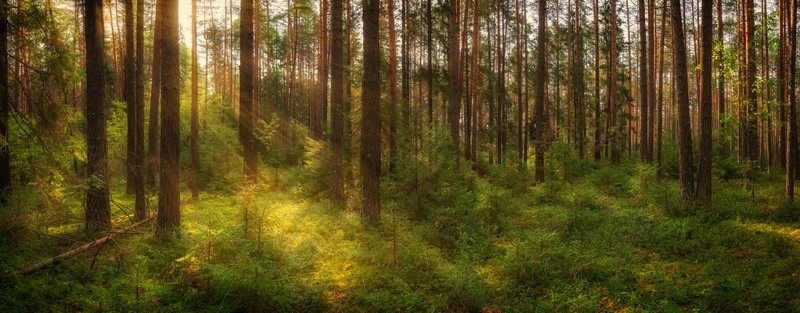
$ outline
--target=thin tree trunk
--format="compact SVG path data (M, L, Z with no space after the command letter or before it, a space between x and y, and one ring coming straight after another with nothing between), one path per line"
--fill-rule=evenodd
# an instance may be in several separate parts
M516 73L517 115L516 119L517 133L517 150L519 159L523 161L523 131L524 133L523 124L523 99L522 86L523 82L522 77L522 71L521 28L521 24L525 23L525 21L521 20L520 13L520 0L515 0L515 38L516 42L515 45Z
M649 62L648 67L647 79L648 81L648 97L647 102L648 112L647 121L642 121L647 123L648 135L645 142L641 143L646 145L647 158L648 162L653 163L654 145L655 122L656 92L655 80L656 66L656 52L655 48L656 26L656 9L655 0L650 0L648 3L648 17L649 21L648 38L648 46L647 57Z
M584 52L582 28L581 9L582 0L575 0L575 11L574 16L575 22L575 40L574 61L573 68L575 73L573 87L573 99L575 111L576 125L576 142L578 149L578 154L581 159L585 158L586 124L586 111L584 101L584 60L583 56Z
M318 140L322 138L324 125L323 123L324 117L323 117L325 109L327 106L328 70L327 33L327 10L328 0L320 0L319 30L319 39L318 44L319 48L319 52L317 68L317 96L316 103L310 111L311 121L310 129L313 137Z
M664 116L663 112L664 88L664 59L665 59L664 55L667 26L666 28L668 5L668 1L664 0L662 6L661 29L661 33L658 57L659 61L658 69L658 87L657 112L658 122L655 139L656 149L655 153L657 165L656 177L660 179L662 175L662 150L663 146L662 142L663 138Z
M389 170L393 172L396 164L397 150L397 104L398 100L397 83L397 59L396 38L394 18L394 0L387 0L387 17L389 61L389 119L389 134L388 138L389 144Z
M478 135L477 131L478 115L475 108L477 108L479 102L479 96L478 92L479 88L479 80L480 74L479 70L480 48L479 39L480 41L480 28L478 10L479 0L473 0L474 9L473 7L472 40L472 61L471 59L472 72L471 93L473 118L471 123L473 126L471 141L471 145L472 149L469 153L471 160L475 160L477 148L477 139Z
M600 160L601 156L601 146L602 140L601 136L602 130L601 122L600 87L600 72L599 61L600 57L599 42L599 37L598 0L594 0L593 12L594 18L594 32L595 38L594 42L595 58L594 57L595 81L594 92L595 96L594 119L594 139L593 152L595 160Z
M608 87L608 91L609 107L610 111L609 116L609 121L610 157L612 164L618 164L620 160L619 141L620 138L618 122L619 109L617 101L617 39L616 6L616 0L611 0L611 11L609 27L610 27L609 60Z
M459 37L460 33L459 12L460 5L458 0L449 0L448 35L449 56L448 63L448 67L450 78L450 92L448 112L448 121L451 149L456 159L460 156L459 149L459 122L461 91L461 85L459 77L459 60L460 52Z
M153 51L151 71L151 89L150 107L148 125L148 149L147 184L151 187L155 187L157 174L159 170L158 147L159 111L162 83L161 85L162 59L162 49L161 45L162 39L162 33L163 15L161 5L157 5L155 11L155 15L153 47ZM157 2L164 1L159 0Z
M697 198L702 201L708 203L711 199L712 189L712 107L712 55L713 39L712 10L713 0L702 0L701 4L702 8L702 28L701 32L702 52L702 61L701 65L702 77L701 76L702 85L700 107L700 145L698 171L697 192Z
M640 131L639 135L640 155L642 162L646 163L650 162L648 149L649 133L648 122L649 116L649 75L648 62L651 57L648 48L648 38L646 23L647 17L645 7L645 0L639 0L639 39L640 43L639 72L639 90L640 108L639 125Z
M538 6L539 20L537 56L537 77L535 94L536 102L536 110L535 114L536 122L536 138L537 142L535 160L535 180L539 182L544 182L544 153L546 148L545 129L546 120L545 111L545 88L547 76L546 59L546 45L547 41L546 20L547 13L546 10L546 0L538 0Z
M755 33L754 0L745 0L745 57L745 61L747 68L746 85L747 115L746 138L747 155L750 162L755 164L758 160L759 145L758 140L757 109L758 111L755 75L756 75L755 52L756 47L754 37Z
M426 12L427 30L427 77L427 107L428 119L429 127L432 128L434 123L433 114L433 79L432 56L433 52L432 47L432 13L431 0L427 0Z
M190 166L189 183L193 201L199 200L199 117L198 94L198 80L197 29L197 2L192 0L192 18L191 29L192 33L191 70L191 100L190 143Z
M797 119L797 103L795 91L796 75L794 70L796 67L796 44L797 16L797 7L796 0L787 0L789 9L786 15L789 19L787 32L789 37L788 62L789 75L788 80L788 121L787 123L788 137L786 157L785 195L788 201L794 201L794 182L797 170L796 165L798 144Z

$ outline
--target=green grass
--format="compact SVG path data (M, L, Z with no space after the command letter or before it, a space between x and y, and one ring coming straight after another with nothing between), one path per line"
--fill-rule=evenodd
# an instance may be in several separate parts
M715 181L713 206L700 208L682 206L675 181L657 182L652 168L628 164L616 168L586 162L577 170L550 170L550 181L531 186L528 172L509 165L484 175L447 176L441 172L426 173L421 179L426 214L421 215L407 194L413 193L401 179L384 181L383 224L371 227L362 224L358 212L338 210L299 187L294 170L279 170L281 181L275 181L273 169L262 172L267 179L258 189L236 195L203 193L199 203L184 200L181 239L166 243L154 241L152 224L94 251L90 251L25 277L4 275L0 287L0 312L114 311L118 312L189 311L226 312L262 311L277 312L449 312L619 312L800 312L800 229L795 208L785 206L780 200L781 180L767 175L758 179L753 200L746 180ZM5 225L0 250L3 271L67 250L76 240L89 241L82 231L79 199L65 198L60 206L47 208L30 200L23 213L5 213ZM115 216L125 216L131 206L131 198L115 188ZM248 236L243 237L242 207L250 208ZM115 224L123 226L130 222L118 217Z

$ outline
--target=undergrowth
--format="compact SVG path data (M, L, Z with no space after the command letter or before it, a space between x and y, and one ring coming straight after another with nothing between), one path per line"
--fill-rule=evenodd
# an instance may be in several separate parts
M304 155L298 153L299 168L262 168L261 183L253 190L205 192L195 204L184 194L182 238L165 244L154 239L151 224L101 247L26 276L3 274L0 286L0 312L112 311L117 312L243 312L254 311L277 312L478 312L717 311L791 312L800 308L800 259L797 208L779 200L780 180L769 176L758 177L755 185L730 173L736 169L719 169L726 174L715 177L713 203L709 208L683 205L674 179L656 180L656 168L631 162L616 166L580 160L564 148L552 151L566 160L549 163L547 182L534 184L530 169L513 160L475 172L466 163L455 169L446 155L431 160L410 154L399 157L395 172L384 175L382 224L365 227L356 210L332 208L325 195L327 181L308 183L325 175L327 163L310 161L326 149L323 145L304 144ZM48 194L31 185L11 199L16 209L3 208L0 251L4 272L56 254L92 239L82 231L79 196L66 196L48 204ZM120 187L113 189L115 225L127 225L132 199ZM351 195L349 207L359 207ZM242 223L245 206L249 223Z

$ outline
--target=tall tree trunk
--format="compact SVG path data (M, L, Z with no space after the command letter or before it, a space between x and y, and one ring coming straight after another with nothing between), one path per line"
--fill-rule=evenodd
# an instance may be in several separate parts
M199 200L199 117L198 94L198 75L197 28L197 1L192 1L192 18L191 29L192 33L191 60L191 100L190 143L190 166L189 183L193 201Z
M616 0L611 0L611 10L609 26L610 30L609 55L608 86L607 90L609 106L609 144L611 164L618 164L620 160L619 141L620 137L618 122L619 109L617 101L617 34L616 11L617 9Z
M457 161L460 155L459 150L459 122L461 91L461 84L459 78L459 62L460 52L459 37L460 33L459 12L460 7L459 0L449 0L448 35L448 50L449 54L448 63L448 68L450 77L450 93L448 111L448 120L451 149Z
M124 26L125 40L123 97L126 103L126 117L127 121L126 134L126 194L133 194L134 190L135 163L136 153L135 120L136 122L135 109L136 101L135 60L134 23L133 0L124 0Z
M379 24L380 0L363 0L363 74L362 119L361 134L379 134L381 129L380 112L380 57ZM363 195L363 216L368 223L377 223L380 219L380 192L379 187L381 168L381 136L377 135L361 136L361 164Z
M472 57L471 64L472 68L471 85L471 93L473 118L471 123L473 127L471 142L471 146L472 150L468 153L470 160L475 160L477 149L477 136L478 138L477 125L479 120L476 108L480 102L478 93L480 72L479 73L480 46L479 42L480 38L480 28L478 10L479 0L473 0L474 7L473 10L472 37Z
M517 114L516 118L517 136L517 151L519 159L522 162L524 154L523 135L524 131L523 122L523 92L522 87L523 83L522 76L522 46L521 34L522 28L521 26L526 22L521 19L520 10L520 0L515 0L515 50L516 67L515 78L517 84L516 89Z
M85 0L84 27L86 47L86 132L87 154L87 177L91 182L86 193L85 216L85 226L88 231L106 230L111 228L108 181L107 138L106 118L107 106L104 55L103 0Z
M342 208L346 206L346 199L344 193L343 164L343 125L344 121L343 104L344 87L343 82L344 67L343 48L344 33L343 26L343 0L332 0L331 15L331 101L331 148L332 152L331 165L331 197L333 202L337 207Z
M662 173L662 153L663 143L662 145L664 122L663 106L664 96L664 66L664 55L666 35L666 27L668 7L668 1L664 0L663 4L661 20L661 33L658 57L659 61L658 69L658 85L657 114L658 120L657 124L656 135L654 139L656 145L655 148L656 149L655 154L657 166L656 177L660 180Z
M718 119L719 127L722 128L724 123L725 108L726 104L725 97L725 66L722 60L724 56L724 49L719 51L718 72L718 105ZM723 13L722 0L717 0L716 6L717 8L717 39L724 48L724 32L723 34L724 26ZM724 142L722 146L727 146ZM781 71L780 67L778 70Z
M601 136L602 132L601 118L600 91L600 71L599 62L600 58L599 41L599 37L598 0L594 0L593 4L594 26L594 33L595 37L594 44L595 59L594 57L595 81L594 92L595 96L594 119L594 139L593 152L595 160L600 160L601 156L601 148L602 140Z
M241 36L240 41L240 61L239 104L240 108L239 127L239 133L243 148L245 184L247 185L254 184L257 179L257 160L256 141L253 122L254 107L253 88L254 47L253 0L241 0L240 32Z
M787 0L789 9L786 15L788 18L788 27L787 31L789 44L788 55L787 54L789 71L788 78L788 117L787 128L788 132L786 156L785 195L788 201L793 201L794 197L794 182L797 172L798 135L797 128L797 103L795 90L796 84L796 48L797 42L796 38L797 24L797 5L796 0Z
M649 114L649 76L648 61L652 57L648 52L648 35L646 23L647 17L647 12L645 8L645 0L638 0L639 9L638 7L640 52L639 61L639 97L640 107L639 126L640 130L639 134L640 156L642 162L646 163L650 163L649 154L649 148L648 143L650 135L648 126Z
M158 7L162 12L163 22L160 26L162 37L159 45L162 49L162 68L161 77L164 83L161 89L163 103L161 112L160 169L160 188L156 235L162 240L167 238L180 227L179 157L180 137L180 94L179 41L178 1L158 0Z
M431 0L427 0L426 10L427 32L427 72L427 107L428 119L429 127L432 128L434 124L433 113L433 79L432 56L433 52L432 47L432 13Z
M320 7L318 37L319 53L317 67L317 98L310 110L310 128L313 138L318 139L322 139L324 125L322 121L325 109L327 106L328 70L327 33L327 0L320 0Z
M0 204L4 204L8 201L7 196L10 192L11 185L10 152L10 147L8 133L8 122L10 110L9 84L8 75L8 53L2 53L0 56L0 141L4 142L0 146ZM0 2L0 51L8 51L8 37L9 33L6 1Z
M123 80L123 75L119 65L119 56L117 46L117 28L115 24L117 17L113 6L115 1L108 1L109 28L111 32L112 54L114 77L114 99L122 98ZM24 2L20 2L20 12L24 7ZM22 58L24 62L25 53L23 53ZM22 34L24 37L24 32Z
M744 51L745 55L746 73L746 96L747 106L746 141L747 156L751 163L757 162L759 149L758 138L757 99L755 75L756 75L756 55L755 50L756 48L754 34L755 30L754 7L754 0L745 0L745 47Z
M655 80L656 66L656 52L655 48L656 28L656 9L655 0L649 0L648 13L649 24L648 33L648 49L647 53L648 63L648 71L647 75L648 85L648 94L647 105L649 113L647 117L647 121L642 121L647 124L648 132L648 136L643 144L647 145L647 161L653 163L654 145L655 122L656 92Z
M148 126L148 149L147 172L147 184L151 187L155 187L156 177L159 170L158 149L159 111L162 83L161 85L162 61L162 51L163 47L161 47L162 35L163 13L160 5L157 5L155 12L153 51L151 71L151 91ZM163 0L157 0L158 3Z
M401 0L402 11L401 21L402 19L401 40L401 61L402 71L401 75L402 85L402 98L401 121L402 128L400 132L404 134L410 130L411 107L410 106L411 89L410 84L410 67L411 65L409 52L410 44L408 21L409 13L408 0Z
M586 132L586 111L584 101L584 94L585 90L584 83L584 51L582 29L582 14L581 10L582 4L582 0L575 0L575 11L574 16L575 22L575 38L574 61L573 67L575 74L573 78L573 99L575 111L576 127L576 142L578 149L578 155L582 160L585 156Z
M387 17L389 61L389 134L388 140L389 142L389 170L394 171L396 163L397 151L397 104L398 100L397 83L397 63L396 40L394 17L394 0L387 0Z
M777 97L780 104L778 116L779 121L778 132L778 145L777 162L785 171L786 143L787 136L786 119L786 105L788 102L788 94L785 92L787 84L786 75L785 75L788 64L786 57L787 48L788 44L787 39L787 9L784 7L788 4L786 0L778 0L778 30L779 34L777 59Z
M136 82L135 131L136 160L134 169L135 215L137 220L141 221L147 218L147 212L145 194L145 170L146 164L144 142L144 74L144 0L137 0L136 23Z
M546 57L547 29L546 31L546 0L538 0L539 25L538 28L537 67L537 77L535 94L536 104L535 113L536 123L535 127L537 144L535 154L535 180L539 182L544 182L544 154L547 142L545 136L546 119L545 112L545 87L547 78Z
M672 19L673 43L675 55L675 75L677 84L676 89L678 105L677 109L678 113L678 132L679 166L679 183L681 188L682 198L686 201L695 198L694 189L692 150L692 144L689 109L687 62L686 43L684 34L682 13L680 0L672 0Z
M700 104L700 145L698 171L697 192L698 199L705 202L710 202L712 192L711 188L712 182L712 86L712 58L713 36L712 12L713 0L702 0L701 4L702 8L702 27L701 33L702 51L702 58L701 69L702 73L701 82L702 86Z

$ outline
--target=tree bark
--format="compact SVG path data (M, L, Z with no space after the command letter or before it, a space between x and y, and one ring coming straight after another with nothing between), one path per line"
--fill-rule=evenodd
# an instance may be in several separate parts
M110 216L108 180L107 128L106 123L107 113L106 80L105 82L103 4L103 0L85 0L84 19L85 23L84 27L86 46L86 132L87 154L87 172L89 183L86 198L85 226L87 230L92 231L109 229L111 225Z
M516 64L515 68L516 92L517 111L516 122L517 134L516 132L517 150L519 160L522 161L524 157L523 132L524 134L523 119L523 92L522 87L523 83L522 76L522 51L521 47L522 41L521 26L526 22L521 19L520 10L520 0L515 0L515 58Z
M473 10L472 37L472 52L471 68L472 66L471 86L472 112L472 128L470 140L471 151L467 153L469 155L468 159L475 161L477 149L477 136L478 138L477 125L479 120L476 108L480 102L478 93L479 87L479 80L480 74L479 70L480 48L479 39L480 41L480 28L478 10L479 0L473 0L474 7Z
M379 24L380 0L363 0L363 82L361 134L374 134L376 135L361 136L361 166L363 193L363 217L370 225L380 221L380 192L379 188L381 168L381 140L380 131L381 127L380 112L380 57Z
M334 205L340 208L344 208L346 204L346 199L344 193L343 164L343 125L344 121L343 108L343 96L344 92L343 79L344 69L343 46L344 33L343 26L343 0L332 0L331 15L331 101L331 148L332 152L331 165L331 197Z
M126 193L130 194L134 193L136 158L136 138L135 134L136 116L136 110L135 110L137 94L136 95L135 58L134 23L133 0L124 0L124 25L125 39L124 72L123 97L126 103L127 132L126 137Z
M645 0L638 0L639 9L638 7L640 52L639 61L639 92L640 114L638 123L640 127L639 137L640 153L640 160L645 163L650 163L649 152L649 130L648 126L649 114L649 75L648 62L651 57L648 48L648 35L646 23L647 17L647 12L645 8Z
M137 0L136 23L136 82L135 131L136 160L134 170L135 213L137 220L144 220L148 215L146 206L145 191L145 173L146 161L145 163L144 112L144 0Z
M320 140L323 135L324 124L323 124L325 108L327 107L328 70L327 33L327 10L328 0L320 0L319 30L319 37L318 42L319 48L319 52L317 68L317 95L316 104L309 113L311 116L311 123L310 127L313 138Z
M190 136L190 166L189 183L193 201L199 200L199 117L198 94L198 71L197 32L197 2L192 0L192 20L191 29L192 33L191 70L191 107Z
M111 232L107 235L96 240L85 244L77 248L70 250L58 255L28 266L13 270L13 273L19 275L27 275L48 266L93 248L98 247L114 239L118 235L129 232L137 227L149 222L155 217L151 217L142 220L129 226L119 230Z
M8 53L2 53L0 56L0 141L4 142L0 146L0 204L4 204L8 201L7 197L11 190L10 147L8 133L8 121L10 110L10 103L8 77ZM0 5L0 51L8 51L8 36L9 32L6 1Z
M241 0L240 32L241 36L240 41L239 102L240 110L239 125L240 139L243 147L244 169L244 183L249 186L257 181L257 160L256 141L253 122L254 106L253 87L254 47L253 0Z
M609 134L607 135L609 138L610 159L612 164L618 164L620 160L619 142L620 136L618 121L619 109L617 101L617 35L616 8L617 10L616 0L611 0L610 22L609 25L610 31L609 54L608 89L607 88L609 107Z
M576 127L576 142L578 150L578 155L582 160L585 156L586 132L586 112L584 100L584 94L585 90L584 81L584 50L582 30L582 14L581 10L582 4L582 0L575 0L575 11L574 16L575 22L575 43L574 62L573 69L575 74L573 80L573 99L575 111Z
M546 125L545 106L545 87L547 78L546 57L546 48L547 38L546 21L547 13L546 0L538 0L538 6L539 24L538 28L537 67L537 77L535 94L536 104L535 113L536 123L535 127L537 144L535 154L535 180L539 182L544 182L544 154L546 147L545 129Z
M394 18L394 0L387 0L387 26L388 30L389 70L389 134L388 138L389 144L389 150L388 154L389 160L389 167L390 173L394 171L396 165L397 149L397 104L398 100L397 83L397 61L396 36Z
M153 45L153 51L151 71L151 91L148 126L148 149L147 172L147 185L151 187L155 187L157 174L159 170L158 147L159 125L159 108L161 100L161 91L162 85L161 81L162 63L162 48L160 44L162 41L162 35L163 13L160 5L157 5L155 12L155 21ZM157 0L158 3L163 0Z
M162 12L163 22L160 26L162 37L159 45L162 50L162 68L161 77L164 83L161 88L163 104L161 109L160 172L159 184L160 188L158 204L159 204L156 233L157 238L165 240L180 227L180 193L179 189L180 123L180 89L178 1L158 0L158 7Z
M595 80L594 92L595 96L594 119L594 143L593 148L594 160L600 160L601 156L601 148L602 140L601 136L602 132L601 117L600 84L600 65L599 35L598 0L594 0L593 4L594 26L594 38L595 36L594 44L595 56L594 60Z
M745 44L745 63L747 67L746 72L746 90L745 92L747 104L746 129L745 128L746 138L746 146L748 159L755 164L758 160L759 149L758 138L758 125L757 112L758 108L755 77L756 73L756 64L755 51L756 47L754 37L755 28L754 9L754 0L745 0Z
M678 132L679 166L679 183L683 200L688 201L695 198L694 189L692 150L692 144L689 109L687 62L686 43L684 34L682 13L680 0L672 0L672 18L673 44L675 55L675 75L677 84L676 89L678 105L677 109L678 113Z
M794 201L794 181L797 173L797 166L796 162L798 149L797 112L797 103L795 90L796 84L796 67L796 46L797 42L796 38L797 24L797 5L796 0L787 0L789 9L787 13L788 21L788 32L787 30L789 44L788 55L787 54L789 72L787 94L788 92L788 115L787 128L788 134L786 150L786 158L785 195L788 201Z
M432 13L431 0L427 0L426 10L427 32L427 72L427 104L428 122L429 128L432 128L434 124L433 113L433 83L434 75L433 77L432 58L433 51L432 48Z
M712 182L712 82L712 55L713 39L712 10L713 0L702 0L702 27L701 33L702 51L702 58L701 69L702 73L701 82L700 117L701 121L700 126L700 145L698 171L697 192L698 199L704 202L710 202L712 192L711 188Z
M449 0L448 35L448 49L449 55L448 62L448 66L450 85L450 92L448 104L448 121L450 140L450 148L457 161L460 156L459 149L459 122L461 91L461 86L459 74L459 62L460 52L459 37L460 33L459 12L460 7L459 0Z

